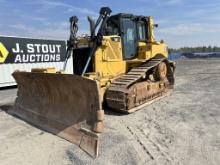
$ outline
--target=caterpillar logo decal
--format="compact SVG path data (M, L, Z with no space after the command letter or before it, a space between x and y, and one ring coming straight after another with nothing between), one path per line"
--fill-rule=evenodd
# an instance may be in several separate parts
M3 64L13 63L11 64L20 63L33 63L54 62L61 62L65 60L66 50L66 45L65 41L55 40L36 39L28 38L7 37L0 36L0 64L5 63Z
M0 41L0 63L4 63L9 53L8 51L2 43Z

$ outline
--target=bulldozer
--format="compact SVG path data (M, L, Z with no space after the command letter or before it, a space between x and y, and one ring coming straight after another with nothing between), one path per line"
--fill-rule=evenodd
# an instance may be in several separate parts
M174 87L174 83L175 61L168 61L168 48L164 41L155 41L154 30L158 25L154 24L152 16L146 16L121 13L111 15L112 10L108 7L102 7L99 12L99 16L95 22L90 16L88 19L90 26L90 34L81 37L77 37L78 25L78 18L74 16L70 18L70 36L67 44L66 59L62 70L58 71L53 68L33 68L31 72L19 71L14 72L13 75L18 85L18 92L14 107L11 113L28 122L38 127L61 137L77 145L93 157L98 157L100 136L104 129L104 110L108 109L123 113L132 113L153 102L154 101L170 94ZM74 74L65 74L66 65L71 56L73 60L73 70Z

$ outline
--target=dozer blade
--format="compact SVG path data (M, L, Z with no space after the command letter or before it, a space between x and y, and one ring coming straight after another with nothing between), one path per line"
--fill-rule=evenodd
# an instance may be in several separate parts
M75 75L42 73L22 72L14 72L13 75L18 85L18 94L15 104L15 106L11 113L21 118L30 123L67 140L78 145L89 154L94 157L98 157L99 140L99 136L103 129L103 123L104 111L102 110L99 95L99 89L95 81Z

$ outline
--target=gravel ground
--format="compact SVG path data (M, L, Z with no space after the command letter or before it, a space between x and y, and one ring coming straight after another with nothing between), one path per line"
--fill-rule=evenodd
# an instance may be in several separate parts
M201 60L180 60L177 65L176 82L175 90L172 95L162 99L130 115L121 115L106 110L105 121L106 130L101 136L100 153L98 158L94 159L90 157L76 146L60 138L36 128L14 117L7 114L7 112L12 106L16 93L16 89L8 89L0 90L0 165L23 164L51 164L55 165L66 164L158 164L208 165L216 165L220 164L220 97L220 59Z

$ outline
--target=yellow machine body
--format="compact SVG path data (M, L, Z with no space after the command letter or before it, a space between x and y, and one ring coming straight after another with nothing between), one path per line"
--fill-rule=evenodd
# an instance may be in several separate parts
M103 36L102 45L96 50L93 61L93 66L94 72L92 72L86 73L84 77L97 81L98 85L100 88L100 92L101 100L103 100L105 91L108 86L113 80L121 75L126 73L132 68L136 66L138 66L155 57L159 55L159 56L163 56L164 58L168 58L168 47L163 41L159 42L155 40L154 33L154 28L155 28L152 17L148 17L148 23L147 27L149 27L149 40L146 42L139 42L138 45L138 54L136 58L129 60L124 60L123 57L123 51L121 38L122 37L113 35L114 36ZM82 44L80 40L79 41L78 45L85 45L85 39L82 39ZM118 40L113 42L112 38L118 38ZM86 43L89 44L89 41Z
M99 141L99 135L104 131L104 119L103 102L105 102L106 92L115 81L117 79L124 76L135 67L140 67L144 63L144 67L152 68L157 66L152 59L159 57L164 60L160 61L168 66L168 51L167 45L163 41L157 42L154 36L154 30L155 26L152 17L140 17L146 21L147 33L147 40L143 41L138 41L137 46L137 50L134 58L125 59L123 50L125 49L121 35L105 35L99 36L102 30L98 32L97 37L82 37L78 38L77 43L71 51L73 50L73 64L75 55L74 51L82 47L86 47L90 48L97 44L95 50L90 62L90 69L84 73L72 75L63 73L63 71L57 71L53 68L33 68L31 72L14 72L13 76L17 82L18 86L18 94L13 111L11 113L45 130L76 144L81 148L94 157L98 157ZM137 77L138 83L131 87L132 91L142 91L149 88L149 93L155 95L155 91L152 87L157 86L154 88L162 91L167 82L159 81L154 84L155 79L151 78L152 81L141 82L140 79L144 78L144 75ZM104 19L100 27L101 30L106 23L105 19L110 12L109 8L102 8L98 20L102 18ZM88 56L88 53L81 53L79 57ZM81 61L77 63L81 66ZM151 74L146 76L152 77Z

